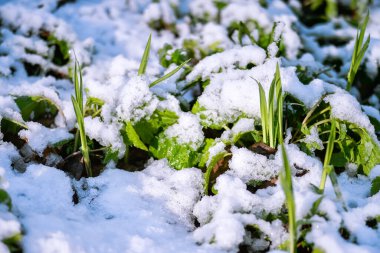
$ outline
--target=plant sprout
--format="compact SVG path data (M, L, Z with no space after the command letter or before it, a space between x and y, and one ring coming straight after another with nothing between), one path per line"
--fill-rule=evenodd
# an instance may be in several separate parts
M266 99L265 93L263 88L260 82L256 81L259 87L260 103L261 116L263 137L263 142L270 145L270 147L275 148L278 142L281 143L282 141L282 135L283 131L282 124L283 110L282 112L283 104L283 100L281 80L279 66L277 63L275 74L270 87L268 101ZM277 104L274 104L276 100Z
M334 166L330 165L330 162L333 150L336 134L336 123L335 119L332 119L331 122L331 128L329 137L326 150L325 156L323 169L322 176L319 188L319 189L323 194L325 187L325 185L327 177L333 169L333 167Z
M146 45L140 64L138 72L139 77L140 76L144 74L145 74L150 52L151 42L151 36L150 34L147 42ZM152 87L165 80L169 78L179 71L179 70L187 64L191 59L188 59L173 70L168 73L165 75L152 82L149 86L150 87Z
M354 51L352 57L351 64L347 77L347 85L346 90L348 91L350 90L354 80L357 72L365 53L368 48L370 40L370 35L369 35L363 45L363 41L367 24L369 20L369 12L368 12L364 20L364 21L360 27L357 32L354 48Z
M89 177L92 177L92 172L91 163L89 155L89 149L86 136L84 124L84 118L85 110L84 112L83 93L83 85L81 69L77 60L75 56L75 62L74 66L73 79L75 90L75 97L71 96L72 101L77 121L79 134L80 136L81 147L80 149L83 156L86 172Z
M336 174L334 168L334 166L330 164L331 159L334 147L334 145L336 137L336 121L335 119L331 119L331 127L328 141L325 155L324 164L323 168L321 181L318 190L321 195L324 191L327 178L328 174L334 189L335 194L345 210L347 209L343 199L342 193L341 193Z
M139 77L140 76L144 74L145 74L150 52L151 38L151 34L150 34L147 42L146 45L142 58L140 64L138 72Z

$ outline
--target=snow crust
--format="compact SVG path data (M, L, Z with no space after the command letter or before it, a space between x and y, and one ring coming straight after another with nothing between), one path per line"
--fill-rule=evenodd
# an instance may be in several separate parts
M28 144L38 155L42 156L43 151L48 147L58 143L58 142L68 140L74 138L73 134L69 133L67 129L63 128L53 128L53 129L45 127L39 123L35 122L28 122L27 125L28 129L19 131L20 138L25 139Z

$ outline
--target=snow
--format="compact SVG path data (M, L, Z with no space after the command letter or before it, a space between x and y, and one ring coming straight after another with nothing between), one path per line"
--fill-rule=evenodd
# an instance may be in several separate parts
M305 137L302 141L303 142L310 145L310 151L314 152L316 150L314 149L322 150L324 149L322 140L319 137L317 127L312 127L310 130L310 134Z
M53 128L53 129L45 127L39 123L35 122L29 122L25 125L27 125L28 129L19 131L20 138L26 141L31 148L40 156L42 157L44 151L47 147L51 147L55 144L59 142L68 140L74 138L73 134L69 133L67 129L63 128Z
M141 119L151 116L151 115L155 110L157 108L158 100L149 89L149 84L144 80L140 77L136 76L128 80L121 89L118 98L116 102L116 112L119 118L126 121L138 122Z
M107 147L111 146L113 150L120 152L118 154L120 158L124 155L126 148L119 130L123 127L121 124L116 122L114 123L106 123L102 122L99 118L93 118L89 116L84 119L85 131L87 136L91 139L95 139L102 145Z
M246 67L247 64L252 63L255 65L259 65L263 63L265 59L266 55L264 50L257 46L253 45L239 48L235 48L218 53L206 58L199 63L188 76L187 79L189 81L193 81L200 76L202 80L206 80L212 73L218 72L222 69L226 69L232 66L241 67Z
M54 168L40 165L30 165L24 174L8 175L14 183L8 190L13 197L18 212L25 227L26 233L23 244L28 248L28 252L139 252L143 250L150 252L174 252L180 249L184 252L216 252L206 247L200 249L192 240L187 230L193 226L191 216L187 216L195 202L199 199L202 188L202 177L200 171L195 169L190 169L179 171L169 168L165 160L152 162L144 172L132 173L110 168L98 177L79 181L73 181L61 171ZM75 188L80 200L80 204L73 204L72 197L74 193ZM82 239L85 234L86 240Z
M203 199L194 206L194 214L202 226L196 229L193 234L196 241L203 243L208 243L215 240L217 248L232 250L236 250L238 245L244 240L244 226L256 224L271 238L278 239L273 241L274 245L271 247L276 247L286 236L283 229L279 224L278 220L270 223L256 217L262 210L270 210L279 209L283 201L283 194L275 194L268 196L261 197L253 194L246 190L246 186L239 178L226 175L221 175L217 180L215 187L218 191L218 195L201 198Z
M232 158L229 163L230 169L229 173L230 173L238 177L245 183L252 181L261 181L270 180L278 175L280 168L273 160L269 159L262 155L253 152L245 148L240 148L232 147L231 151L232 153Z
M351 122L365 129L376 139L374 132L374 127L371 123L367 115L363 112L359 103L354 97L347 93L342 91L343 92L338 92L334 94L328 95L324 100L331 105L331 113L332 117L345 121Z
M192 114L188 113L183 113L179 115L178 123L175 124L166 129L164 133L167 137L171 138L175 138L179 143L184 144L188 144L195 150L199 148L202 144L204 139L204 135L198 117Z

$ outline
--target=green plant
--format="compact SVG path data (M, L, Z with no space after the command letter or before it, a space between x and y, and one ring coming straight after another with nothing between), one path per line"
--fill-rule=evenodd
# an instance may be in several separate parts
M291 170L287 155L284 144L282 142L281 147L283 162L284 171L280 172L280 179L283 190L285 195L287 208L288 208L289 233L290 237L289 238L289 245L288 250L292 253L296 252L297 233L296 214L295 203L293 191L292 179Z
M336 124L337 124L335 119L331 119L331 127L329 137L327 144L325 155L323 168L321 180L318 191L316 192L323 195L327 178L328 175L330 179L334 189L335 195L336 193L337 198L342 204L343 208L346 209L346 208L338 182L334 167L331 163L331 160L334 148L334 144L336 140Z
M267 101L266 97L265 92L260 82L256 81L259 88L261 117L262 127L263 142L274 148L277 146L277 143L281 143L283 130L283 105L284 97L282 93L282 89L279 65L277 63L275 74L270 87L268 99Z
M146 44L146 45L140 64L138 72L139 77L140 76L144 74L145 74L150 52L151 39L151 35L150 35ZM152 82L149 86L150 87L152 87L158 84L159 83L164 81L172 76L176 73L190 61L192 59L189 59L185 61L173 70L171 71L165 75Z
M370 35L369 35L363 45L363 41L367 24L369 20L369 12L368 12L364 20L364 21L360 27L357 32L351 63L351 64L347 77L347 85L346 90L350 90L355 78L356 74L361 63L365 53L368 48L370 40Z
M331 124L331 128L329 137L326 150L325 156L323 169L322 176L319 188L319 189L323 194L325 187L325 185L327 177L334 168L330 163L331 158L334 146L335 139L336 135L336 121L333 119L332 118Z
M85 113L83 101L83 85L81 69L77 60L75 56L74 70L73 75L73 79L75 91L75 96L71 96L72 102L74 109L77 121L81 144L81 152L83 156L86 172L89 177L92 177L92 172L91 163L89 155L89 147L88 147L84 124L84 117Z
M151 38L151 34L150 34L147 42L146 45L142 58L140 64L138 72L139 77L140 76L144 74L145 74L146 69L148 62L150 52Z
M325 6L325 13L326 17L330 19L336 17L338 13L338 4L336 0L309 0L308 3L310 6L311 10L315 11L316 10L322 6Z

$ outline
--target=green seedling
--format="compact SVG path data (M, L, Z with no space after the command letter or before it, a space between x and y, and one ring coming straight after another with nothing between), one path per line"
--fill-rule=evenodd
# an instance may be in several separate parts
M296 213L294 196L293 191L292 179L291 170L287 155L284 144L281 142L281 147L283 162L284 171L280 172L280 179L283 190L285 195L287 208L288 208L289 231L289 246L288 248L289 252L294 253L296 252L297 232Z
M151 35L150 35L147 42L143 55L141 60L140 65L138 72L139 77L140 76L144 74L145 74L150 52L151 39ZM165 75L159 78L150 84L149 87L152 87L158 84L159 83L164 81L169 78L175 74L191 60L192 59L188 59L176 68Z
M147 41L145 49L141 60L138 72L139 77L140 76L144 74L145 74L150 52L151 40L151 35L149 35L148 41Z
M192 59L189 59L187 60L173 70L168 73L165 75L159 78L150 84L149 87L152 87L165 80L169 78L175 74Z
M84 124L84 118L85 110L84 112L83 93L83 85L81 69L78 62L76 58L75 59L74 70L73 75L73 79L75 90L75 96L71 96L72 101L77 121L81 145L80 149L83 156L86 172L89 177L92 177L92 172L91 163L89 155L89 149L86 136Z
M351 64L347 77L347 85L346 90L348 91L350 90L355 78L356 74L361 63L365 53L368 48L370 40L370 36L369 35L363 45L363 41L368 21L369 21L369 12L368 12L364 20L364 21L360 27L357 32L351 63Z
M282 142L283 125L282 120L283 122L283 102L284 98L282 94L282 87L279 66L277 63L275 74L271 84L269 92L268 102L263 88L260 82L256 81L259 87L260 105L261 116L263 137L263 142L269 145L270 147L275 148L277 144Z
M318 191L322 195L324 191L327 178L328 174L334 189L335 195L336 193L337 198L342 204L342 205L345 210L347 209L343 200L343 197L341 192L340 189L337 178L334 168L334 166L330 164L333 152L335 140L336 140L336 121L335 119L331 119L331 128L327 145L325 156L323 169L322 176Z
M332 165L330 165L331 158L334 146L335 139L336 135L336 121L333 119L332 118L331 124L331 128L329 137L326 150L325 156L323 169L322 176L319 188L319 189L323 194L325 187L325 185L327 177L333 169L334 169Z

